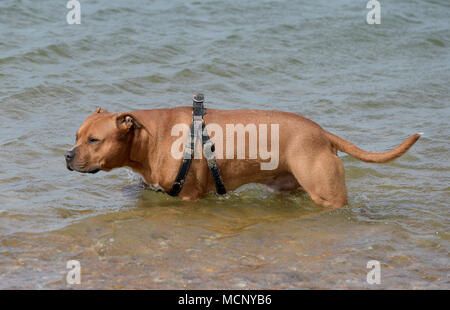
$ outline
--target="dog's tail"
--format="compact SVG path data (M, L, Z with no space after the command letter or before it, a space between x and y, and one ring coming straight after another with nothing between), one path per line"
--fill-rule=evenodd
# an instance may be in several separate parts
M395 148L389 151L381 153L375 153L366 151L359 148L353 144L329 132L325 131L327 136L331 142L337 149L350 155L358 159L366 162L379 163L383 163L391 161L401 156L408 151L411 146L419 139L422 133L418 133L413 135L408 138Z

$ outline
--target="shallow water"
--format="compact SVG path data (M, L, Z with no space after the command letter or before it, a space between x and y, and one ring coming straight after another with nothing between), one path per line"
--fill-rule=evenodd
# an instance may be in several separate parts
M302 4L291 1L201 1L170 2L81 1L82 25L67 25L65 4L55 0L41 2L5 0L0 2L0 122L0 288L73 288L65 283L67 260L80 260L82 271L82 288L390 288L449 289L450 166L449 162L450 76L450 7L447 0L382 2L381 25L366 25L366 1L316 1ZM229 109L240 108L279 109L304 115L332 132L369 151L386 151L416 131L426 133L406 155L392 163L379 165L364 163L342 153L350 202L347 207L329 213L313 203L305 193L269 193L260 185L248 185L224 197L211 196L192 204L162 194L140 189L137 178L124 169L89 176L70 172L65 168L64 151L72 146L76 129L98 105L113 112L190 105L193 92L203 91L210 107ZM368 260L380 260L382 271L380 286L366 283Z

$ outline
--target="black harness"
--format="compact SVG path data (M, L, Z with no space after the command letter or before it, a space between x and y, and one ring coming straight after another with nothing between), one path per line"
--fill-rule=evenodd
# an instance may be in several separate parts
M204 98L203 94L195 94L193 100L193 119L190 128L190 132L188 142L185 147L183 153L183 159L180 168L173 185L168 194L172 196L177 196L181 191L190 168L194 155L196 143L201 137L203 151L206 158L208 167L215 184L217 193L221 195L226 194L226 190L221 177L219 168L215 159L215 148L205 128L205 123L202 116L206 114L206 109L204 106Z

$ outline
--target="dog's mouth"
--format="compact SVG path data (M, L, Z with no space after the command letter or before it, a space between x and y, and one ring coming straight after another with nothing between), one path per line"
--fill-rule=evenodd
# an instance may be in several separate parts
M88 171L85 172L87 173L94 174L100 171L100 168L96 168L92 169Z
M72 171L76 171L82 173L87 173L94 174L100 171L101 169L99 167L95 167L88 170L78 169L76 167L72 167L71 165L67 163L66 166L68 170Z

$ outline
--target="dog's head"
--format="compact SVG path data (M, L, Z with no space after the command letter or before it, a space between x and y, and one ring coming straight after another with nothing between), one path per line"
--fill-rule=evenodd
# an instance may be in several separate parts
M95 113L88 117L76 133L76 142L74 147L66 152L65 156L67 168L72 171L73 170L84 173L95 173L101 170L108 171L112 169L124 166L128 159L135 130L142 128L141 123L130 113L110 113L105 110L98 108Z

